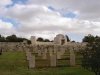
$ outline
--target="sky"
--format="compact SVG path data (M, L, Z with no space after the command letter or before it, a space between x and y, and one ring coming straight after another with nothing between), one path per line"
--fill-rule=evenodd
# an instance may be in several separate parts
M80 42L84 36L89 35L87 34L98 35L99 37L100 33L100 1L98 0L0 0L0 34L1 34L5 36L13 34L15 34L18 36L23 37L30 38L30 36L35 36L40 37L47 38L51 40L58 34L61 34L68 35L71 40L79 41Z

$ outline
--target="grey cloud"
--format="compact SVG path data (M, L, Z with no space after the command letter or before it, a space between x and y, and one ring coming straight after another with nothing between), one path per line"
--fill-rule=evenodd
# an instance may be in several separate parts
M99 12L100 12L99 8L100 4L99 5L100 1L96 2L97 0L93 1L95 0L31 0L25 5L17 4L12 7L6 9L6 10L3 15L9 17L13 19L16 19L20 24L18 28L14 29L14 31L13 32L19 35L28 36L33 35L37 35L37 36L41 35L45 35L45 38L47 34L47 36L54 35L58 33L63 33L63 34L67 32L84 34L91 33L96 33L100 32L100 28L99 23L100 25L100 20L99 16L100 16ZM66 13L66 11L78 12L79 18L71 19L72 18L63 17L62 14L63 13ZM48 6L50 6L54 7L55 11L49 9ZM62 10L62 13L59 13L61 12ZM96 20L93 20L94 19Z

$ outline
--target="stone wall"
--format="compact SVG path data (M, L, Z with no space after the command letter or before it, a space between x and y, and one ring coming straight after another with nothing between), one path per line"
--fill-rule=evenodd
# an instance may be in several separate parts
M24 43L22 42L0 42L0 49L1 47L3 51L22 51L23 49Z
M12 51L13 50L18 51L16 50L23 51L25 49L29 48L28 47L32 49L34 46L37 50L39 47L41 51L42 49L45 50L46 48L50 48L50 50L53 50L54 47L56 50L60 48L59 47L61 48L62 46L64 50L65 47L65 49L70 50L71 49L76 50L76 51L85 47L86 43L68 43L64 45L59 45L51 43L53 42L49 43L47 42L43 43L45 42L41 43L43 42L38 42L37 44L31 45L33 44L29 45L27 43L23 42L0 42L0 48L3 48L4 51L8 51L11 50Z

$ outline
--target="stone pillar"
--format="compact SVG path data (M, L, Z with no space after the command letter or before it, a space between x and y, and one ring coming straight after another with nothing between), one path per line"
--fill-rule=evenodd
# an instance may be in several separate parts
M70 66L75 66L75 55L73 50L70 50Z
M50 56L50 66L52 67L56 67L56 54L52 54L54 55Z
M29 62L29 68L35 68L35 55L30 55Z
M31 36L31 43L32 45L36 44L36 37L35 36Z

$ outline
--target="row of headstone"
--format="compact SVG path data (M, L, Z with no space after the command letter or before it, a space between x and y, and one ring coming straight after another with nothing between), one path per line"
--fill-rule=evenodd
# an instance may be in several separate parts
M33 54L28 50L26 50L26 57L29 64L29 68L35 68L36 67L35 62L36 64L35 59L35 55L31 55ZM56 67L56 61L57 57L56 59L56 54L52 54L54 55L50 55L50 59L49 57L50 61L50 66L52 67ZM43 55L43 59L47 59L47 55L46 57L47 53L46 53L44 54Z
M37 45L38 46L34 45L32 48L34 49L32 49L33 51L31 52L35 53L39 54L37 55L40 56L44 55L45 57L46 53L50 53L50 55L57 53L58 57L57 55L58 60L62 54L63 55L65 53L65 49L67 49L62 47L56 46L51 46L45 45L47 46Z
M50 59L50 66L52 67L56 67L57 65L57 54L55 53L50 55L49 53L49 58L47 58L47 53L43 53L42 55L42 59ZM36 59L34 54L33 56L31 52L28 51L30 50L26 51L26 54L27 60L29 63L29 68L35 68L36 67L35 62L36 64L36 60L34 59ZM70 66L75 66L75 55L73 50L70 50ZM59 58L60 59L61 59L60 55ZM66 61L66 63L67 63L67 62Z

